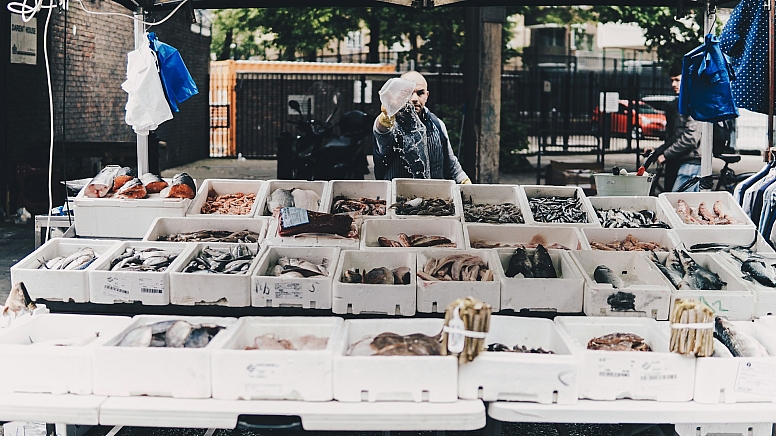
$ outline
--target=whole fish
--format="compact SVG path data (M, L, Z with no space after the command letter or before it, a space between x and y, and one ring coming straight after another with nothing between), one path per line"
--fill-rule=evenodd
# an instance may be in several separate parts
M320 204L320 196L315 192L311 190L299 189L293 189L291 193L294 203L294 207L302 208L308 210L316 211Z
M600 265L595 268L594 274L594 278L597 283L607 284L611 284L615 289L620 289L625 287L623 280L612 270L608 266L604 265Z
M713 290L720 290L728 284L722 280L717 274L698 264L685 250L679 249L674 249L682 263L685 273L682 282L688 286L680 286L680 289Z
M132 179L136 177L135 171L129 167L123 167L118 170L115 176L112 190L117 191L127 182Z
M161 196L165 198L176 198L193 199L196 194L196 186L192 178L187 173L183 172L175 175L172 180L172 185L163 189L160 193Z
M504 275L510 278L517 276L518 274L522 274L524 278L534 278L534 274L532 268L526 249L522 247L517 247L510 260L508 268Z
M714 336L728 348L734 357L758 357L769 356L768 350L752 336L744 332L726 319L721 317L715 317L715 329Z
M147 191L142 182L138 178L134 178L126 183L117 192L117 197L121 198L140 199L147 197Z
M286 207L294 207L295 203L292 193L293 190L278 188L269 195L267 199L267 214L272 214L275 209Z
M145 173L139 178L149 194L154 193L158 193L168 186L168 183L165 181L158 175L150 173Z
M114 185L114 180L121 167L114 165L110 165L103 168L87 185L84 189L84 196L92 198L98 198L105 197Z
M776 271L772 266L768 265L762 261L754 259L748 259L741 264L741 271L749 275L753 279L764 286L771 287L776 287Z
M3 316L17 317L26 314L31 314L37 307L30 297L26 288L23 282L18 282L12 288L6 300L3 308L1 314Z
M127 347L157 347L180 348L201 348L207 345L210 341L223 327L218 325L202 324L192 324L183 320L168 320L137 327L126 333L118 342L116 346Z
M650 258L657 267L671 283L677 289L682 280L683 275L672 269L667 267L661 263L654 251L650 251Z
M534 252L533 259L533 266L532 271L535 278L557 278L557 274L553 265L552 260L547 250L543 245L539 244Z

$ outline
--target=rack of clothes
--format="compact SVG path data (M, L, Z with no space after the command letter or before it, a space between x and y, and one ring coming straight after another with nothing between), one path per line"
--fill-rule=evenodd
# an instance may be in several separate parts
M760 170L737 185L733 194L735 199L757 227L758 232L772 245L776 245L776 231L774 231L774 223L776 223L776 161L770 160Z

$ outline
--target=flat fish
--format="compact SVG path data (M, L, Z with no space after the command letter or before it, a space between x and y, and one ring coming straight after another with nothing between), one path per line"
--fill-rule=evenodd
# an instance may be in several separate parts
M535 278L557 278L557 274L553 265L552 260L547 250L543 245L539 244L535 250L533 258L533 268L532 270Z
M623 280L612 270L608 266L604 265L600 265L595 268L594 274L594 278L597 283L607 284L611 284L615 289L620 289L625 287Z
M294 203L294 207L315 211L317 210L320 202L320 196L315 192L311 190L298 189L294 189L291 193Z
M146 173L140 176L140 180L146 189L149 194L158 193L168 186L168 183L165 181L158 175L150 173Z
M161 191L161 196L165 198L178 198L193 199L196 194L196 186L192 178L187 173L183 172L175 175L172 180L172 185L166 188Z
M127 182L132 179L136 177L135 171L129 167L123 167L118 170L115 176L112 190L117 191Z
M110 165L103 168L87 185L84 189L84 196L92 198L98 198L105 197L114 185L114 180L121 167L114 165Z
M117 197L121 198L140 199L147 197L147 191L141 181L137 178L133 178L133 179L125 183L119 191L117 191Z
M271 215L275 209L286 207L294 207L295 203L294 198L292 194L292 190L278 188L270 194L267 200L267 213Z
M510 260L509 265L505 273L507 277L511 278L516 276L518 274L522 274L524 278L534 278L532 267L526 249L522 247L518 247L513 254Z
M721 317L715 317L715 329L714 336L728 348L734 357L758 357L769 356L768 351L752 336L742 331L737 327L726 319Z

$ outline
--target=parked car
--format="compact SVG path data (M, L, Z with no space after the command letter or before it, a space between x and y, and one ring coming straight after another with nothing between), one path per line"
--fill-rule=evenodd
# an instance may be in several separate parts
M619 100L619 108L617 113L610 113L610 132L616 136L625 136L630 134L631 138L656 137L661 138L665 138L666 122L665 112L660 110L656 109L643 101L638 101L638 108L630 109L630 102L627 100ZM603 121L600 116L600 108L595 106L592 116L592 128L594 132L600 131ZM630 116L631 122L627 121Z

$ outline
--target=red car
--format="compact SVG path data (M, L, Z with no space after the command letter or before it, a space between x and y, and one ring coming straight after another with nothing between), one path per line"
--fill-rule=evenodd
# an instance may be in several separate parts
M619 100L619 109L617 113L610 113L610 132L616 136L623 136L630 134L632 138L655 137L664 138L666 129L666 119L665 112L658 110L642 101L638 101L638 115L634 109L629 109L629 100ZM599 107L595 107L592 115L593 131L598 132L602 126ZM628 120L629 115L631 118L630 127Z

